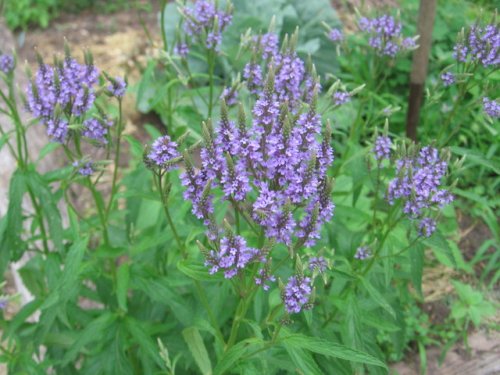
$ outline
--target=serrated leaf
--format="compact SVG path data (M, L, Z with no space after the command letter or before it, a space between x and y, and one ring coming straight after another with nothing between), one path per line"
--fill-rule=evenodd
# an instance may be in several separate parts
M226 351L218 362L214 370L214 375L220 375L226 372L236 364L242 356L243 356L247 353L249 349L262 343L262 339L252 338L241 341Z
M182 333L184 339L187 344L190 351L196 363L201 371L203 375L212 375L212 367L210 359L201 335L196 327L190 327L183 330Z
M78 338L75 342L65 354L62 360L62 365L64 366L75 359L85 346L93 342L101 340L105 333L108 328L114 323L116 319L116 315L110 312L106 312L89 323L79 334Z
M421 298L423 298L422 287L422 278L424 262L424 248L420 243L416 243L409 248L409 254L411 269L411 276L413 285L415 289Z
M39 202L40 207L43 213L44 218L47 222L51 240L56 250L62 253L63 249L63 229L61 216L55 200L54 195L47 183L41 175L36 172L30 172L26 177L27 184Z
M394 318L396 317L395 311L394 310L384 297L366 278L360 277L362 283L364 287L375 302L386 311Z
M6 226L1 239L0 249L6 255L1 257L3 260L0 271L3 274L8 261L11 260L17 261L22 254L25 247L20 237L23 230L22 200L24 195L27 191L26 177L24 173L17 169L12 176L10 182L8 198L9 202L6 217Z
M164 363L159 354L157 346L153 339L146 332L145 328L142 323L130 317L125 320L125 323L127 330L131 335L142 350L146 352L150 358L154 360L158 366L163 367Z
M292 347L307 350L319 354L331 357L343 359L348 361L367 364L387 368L387 367L383 362L367 353L347 347L343 345L325 340L321 338L307 336L300 334L289 334L289 330L282 328L282 341Z
M424 240L424 244L430 247L434 253L437 259L445 265L451 267L456 267L456 261L453 255L452 249L448 243L448 241L442 234L438 229L432 236Z
M191 264L186 261L179 261L177 264L177 268L183 273L189 277L195 280L200 281L219 281L223 279L222 274L212 274L214 275L209 274L207 267L200 265Z
M127 295L130 277L130 267L128 263L124 263L120 265L117 271L117 283L116 290L118 305L123 311L127 311Z
M283 345L289 356L292 360L295 365L303 374L319 375L323 375L323 373L309 351L306 351L300 348L294 347L284 342Z

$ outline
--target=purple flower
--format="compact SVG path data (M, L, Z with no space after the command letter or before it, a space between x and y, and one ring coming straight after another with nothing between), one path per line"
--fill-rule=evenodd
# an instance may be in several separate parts
M321 273L323 273L327 268L327 263L324 257L320 256L321 257L311 257L309 261L309 269L312 271L316 270Z
M216 249L205 255L207 262L215 270L224 269L227 277L233 277L237 270L232 259L222 268L220 257L229 251L216 246L221 233L214 214L216 194L229 201L238 211L242 211L245 218L254 229L263 231L270 242L284 244L297 249L314 245L319 237L322 227L333 215L334 206L331 201L332 183L327 176L327 171L333 161L333 151L330 144L331 135L328 129L322 133L322 116L317 112L316 95L318 84L312 74L306 75L304 64L293 51L288 51L263 65L247 65L246 72L259 71L259 89L251 98L253 102L251 120L241 111L237 122L230 119L225 105L221 109L221 119L215 128L210 122L204 123L202 134L204 142L197 165L185 159L186 170L180 177L185 188L184 197L192 202L194 214L204 222L210 240L214 242ZM267 267L268 259L263 255L251 259L262 264L254 282L266 288L266 281L275 280ZM304 94L308 77L312 92L309 99ZM251 73L246 75L246 79L253 80ZM240 249L235 244L231 249ZM263 80L264 70L267 76Z
M379 55L384 56L395 57L400 51L405 50L414 49L416 45L414 38L409 37L403 38L402 35L402 24L393 17L389 15L382 15L382 16L371 19L365 17L359 18L358 25L361 31L368 33L370 36L368 43L377 53Z
M435 220L428 217L424 217L426 218L422 218L418 225L419 233L420 236L429 237L433 234L436 229L436 222Z
M299 99L302 96L300 86L305 78L305 66L303 61L293 52L278 56L276 60L276 65L277 67L274 84L276 92L280 101L288 101L291 109L293 110Z
M233 277L248 264L257 258L260 252L257 249L248 247L246 241L243 237L231 235L223 237L220 241L220 248L218 252L212 250L207 256L205 264L206 266L210 266L210 273L213 274L223 269L225 277L229 279Z
M374 147L373 151L375 155L375 159L380 163L382 160L386 159L390 159L391 153L391 149L392 143L390 138L386 136L378 136L375 141Z
M83 129L82 134L83 136L97 141L105 144L109 143L106 137L108 133L108 128L111 126L112 122L100 120L96 118L91 118L83 121Z
M408 50L414 49L416 47L416 43L414 39L415 38L409 37L406 38L405 37L401 43L402 48Z
M494 67L500 64L500 30L496 25L490 24L483 27L477 24L469 29L464 39L460 40L454 47L453 55L456 60L463 63L470 59L472 62L483 65L483 67Z
M269 283L274 281L276 280L275 276L271 274L271 272L270 267L268 263L266 263L263 268L259 269L257 276L255 278L255 284L257 285L261 285L264 291L268 291L270 287Z
M312 291L311 280L309 277L293 276L290 277L286 286L282 294L282 298L286 309L288 313L299 313L304 305L309 303L310 295Z
M344 37L342 30L338 29L333 29L329 32L328 36L331 41L335 42L339 42L343 41Z
M184 30L191 39L200 41L201 43L205 44L206 48L216 51L219 50L222 38L222 33L227 26L232 22L232 14L217 10L213 1L201 0L197 0L194 5L194 7L183 7L183 14L185 15ZM183 56L180 52L179 56Z
M110 80L110 85L107 87L109 94L117 98L122 98L124 95L126 91L127 85L124 79L120 77L114 77L116 78Z
M235 88L227 87L226 87L221 94L220 99L226 100L225 101L228 106L233 106L237 104L238 100L238 92Z
M252 94L256 94L260 92L262 88L263 81L262 80L262 70L260 65L251 63L248 63L244 68L243 77L246 81L247 86L249 90Z
M403 203L403 212L411 218L418 218L422 216L425 210L432 208L442 208L453 201L453 196L446 190L441 188L441 181L445 176L447 172L447 162L443 161L439 156L438 150L432 147L427 146L420 149L416 155L408 155L396 160L396 168L397 176L390 181L387 196L390 204L393 205L396 199L401 199Z
M483 109L486 114L492 118L500 118L500 102L496 100L490 99L488 97L484 97L483 100Z
M334 105L339 106L340 106L347 103L351 101L351 96L349 93L349 92L342 91L338 91L333 94L333 99Z
M456 79L454 74L450 72L445 72L440 77L445 87L453 85L455 83Z
M263 60L266 60L272 58L276 58L278 54L279 48L278 46L279 40L278 36L274 33L269 33L254 37L254 42L258 43L258 46L261 51Z
M361 17L358 22L358 26L362 32L370 32L372 28L372 21L369 19L365 17Z
M12 71L14 70L15 65L15 61L13 56L8 54L0 54L0 71L4 73L4 74L8 74Z
M47 133L49 137L52 141L60 143L64 143L66 139L68 132L68 122L63 119L58 118L56 119L49 119L47 122Z
M27 99L28 109L35 117L39 117L47 126L49 120L55 117L55 111L56 107L62 108L67 115L82 116L91 108L95 100L95 91L94 87L97 83L99 75L98 70L92 65L82 65L72 58L68 57L61 64L55 67L46 64L40 63L39 68L33 80L28 87L27 92Z
M8 304L8 299L7 299L3 297L1 297L0 300L0 310L2 310L6 308Z
M86 177L90 176L95 172L93 162L88 162L76 161L73 163L73 167L77 168L77 172L82 176Z
M364 260L370 257L371 256L371 252L369 248L366 246L360 246L362 247L358 247L354 256L354 258L360 260Z
M174 53L183 58L185 58L188 56L189 50L189 46L185 43L178 43L174 48Z
M166 166L167 170L173 169L174 165L167 165L167 163L180 156L180 155L177 149L178 146L176 142L171 141L171 138L167 135L165 135L156 139L153 143L150 151L146 157L157 166L161 168L165 168Z

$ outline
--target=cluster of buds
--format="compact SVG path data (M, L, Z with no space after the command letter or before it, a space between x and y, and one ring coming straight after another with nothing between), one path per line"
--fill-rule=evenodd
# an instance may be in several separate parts
M369 45L375 50L378 55L394 58L399 53L417 48L416 41L418 37L403 37L402 32L402 26L401 22L390 15L381 15L383 16L372 18L361 17L358 21L358 26L361 31L370 34Z
M443 207L453 202L453 197L449 190L442 187L443 182L447 176L449 155L443 158L435 147L427 146L418 146L413 144L408 147L402 142L392 156L392 142L386 134L376 137L373 153L379 167L381 167L383 160L389 160L394 163L396 175L389 183L387 197L389 204L393 205L397 202L401 202L404 214L409 218L418 222L418 231L420 236L430 237L436 228L435 212L439 212Z
M460 63L468 63L481 65L485 68L496 68L500 63L500 29L497 23L492 23L483 27L479 24L475 24L466 31L462 30L458 37L458 41L454 47L453 57Z
M208 0L197 0L193 7L183 6L180 11L184 18L184 31L191 41L197 42L205 46L208 50L219 51L222 40L222 33L231 22L233 9L232 4L228 1L225 10L218 10L216 2ZM180 42L175 48L176 53L185 58L189 52L189 47L187 42Z
M274 39L267 34L253 39L255 49L267 59L260 67L260 81L253 95L252 121L248 121L243 105L239 104L237 120L232 121L226 99L238 91L240 84L236 82L221 99L221 118L215 128L210 120L204 122L202 130L203 144L199 154L201 160L198 164L192 160L193 148L181 154L176 143L167 136L158 139L145 154L145 163L164 172L183 161L184 169L180 179L185 189L184 198L192 202L192 212L205 224L208 246L199 245L211 273L222 271L227 279L249 270L256 284L267 290L276 277L271 270L271 252L279 247L288 249L288 253L295 264L300 263L300 249L314 246L319 238L322 225L332 218L334 206L331 200L332 182L326 173L333 161L333 151L330 145L331 131L328 124L324 130L321 116L317 111L317 97L320 86L312 64L308 67L295 53L296 35L286 39L279 53ZM297 313L311 301L312 284L314 277L324 272L328 263L321 257L312 258L310 266L290 277L282 293L287 313ZM267 237L266 242L252 245L253 237L246 238L234 231L226 218L221 226L214 213L221 210L221 200L230 202L236 214L245 221L258 238ZM303 276L303 270L310 272L312 276Z
M7 75L11 73L14 70L15 66L15 60L14 56L10 54L2 53L2 51L0 51L0 72L2 72Z
M108 86L100 87L100 73L93 63L92 55L86 51L84 55L85 64L81 64L73 58L66 44L64 60L54 58L54 65L46 64L39 54L38 59L39 68L34 76L28 71L30 82L26 90L27 96L26 107L38 120L46 126L48 136L52 141L64 144L73 137L84 136L92 145L101 146L108 144L109 140L109 129L113 126L113 122L107 116L101 106L97 105L96 100L102 94L122 99L127 85L122 78L113 78L104 73L103 81L108 81ZM76 162L78 174L87 176L95 170L91 161Z

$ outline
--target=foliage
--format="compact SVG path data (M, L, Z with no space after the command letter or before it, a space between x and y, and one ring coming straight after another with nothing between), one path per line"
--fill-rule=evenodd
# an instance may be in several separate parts
M138 110L158 113L165 127L144 126L154 143L144 148L140 141L123 132L122 102L126 81L98 73L88 52L83 65L76 62L67 46L64 60L42 66L33 76L24 102L36 120L23 124L10 60L2 60L1 112L11 118L12 128L1 128L0 144L14 156L18 166L10 181L8 212L0 221L0 271L22 258L28 259L18 273L34 298L11 318L0 320L5 345L0 356L12 373L111 374L342 373L388 373L388 361L400 360L411 345L416 345L425 364L425 347L436 343L449 345L465 335L470 322L478 326L495 307L482 293L457 280L453 282L458 298L450 301L451 314L442 325L434 325L420 308L424 300L422 281L425 267L443 265L474 279L474 264L485 263L480 279L496 284L498 249L498 200L494 199L498 165L494 137L499 137L493 118L484 115L478 99L486 93L495 98L499 71L465 71L464 80L448 89L436 80L450 61L453 41L441 23L446 14L440 11L427 101L422 111L421 146L403 138L404 110L414 21L403 12L404 29L397 31L398 18L376 17L369 22L390 23L383 40L388 51L377 44L375 27L330 41L331 29L341 27L327 0L255 2L218 3L199 1L199 9L181 2L164 4L161 14L163 49L148 64L136 89ZM470 263L465 260L458 247L457 207L471 214L483 216L494 238L486 240ZM31 155L26 133L28 126L45 126L51 141L38 155ZM39 164L44 157L56 151L64 152L68 165L41 174ZM265 189L286 198L255 208ZM470 120L490 133L477 135L460 125L460 119ZM450 134L436 131L436 122L456 127ZM443 112L442 104L456 98L452 112ZM249 78L249 69L261 69L262 79ZM331 199L336 206L332 220L326 212ZM477 179L490 185L477 192ZM331 146L335 149L335 161L326 157ZM447 170L459 182L449 185ZM457 196L458 203L452 207L450 192ZM0 296L3 304L15 297ZM269 34L277 34L275 46Z
M110 2L105 2L98 0L77 0L68 2L64 0L0 0L0 15L3 12L7 26L13 30L25 30L29 27L36 27L47 28L50 22L62 12L79 12L89 8L93 8L97 11L108 13L125 9L129 9L140 6L135 0L122 0Z

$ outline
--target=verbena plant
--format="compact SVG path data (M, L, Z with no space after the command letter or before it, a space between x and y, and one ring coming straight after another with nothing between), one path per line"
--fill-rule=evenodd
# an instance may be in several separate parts
M421 283L427 248L431 248L439 261L452 266L464 261L436 225L443 216L453 229L452 193L448 185L449 153L432 145L416 145L389 133L389 118L397 109L374 100L384 64L391 64L415 46L416 38L402 36L400 20L389 15L358 20L363 31L371 35L360 46L367 61L366 86L347 83L316 67L314 55L328 36L335 44L344 40L343 32L314 22L301 19L316 36L313 43L301 40L299 31L285 27L290 17L276 18L266 32L257 17L247 22L260 25L258 32L247 31L235 44L222 41L238 17L229 3L222 6L202 0L192 4L178 3L179 13L174 17L174 4L165 5L162 15L164 49L158 60L150 63L139 87L139 107L156 110L165 122L164 134L149 126L148 131L155 140L146 148L134 138L123 134L122 99L126 90L126 80L99 73L88 52L82 64L75 60L67 47L64 57L48 64L40 59L38 72L30 76L24 105L36 120L23 123L14 82L14 57L1 55L3 113L12 119L13 128L2 128L1 146L7 147L18 163L10 183L8 213L0 220L1 270L24 255L28 259L19 274L33 297L12 319L1 319L4 338L1 357L13 373L115 374L252 373L387 373L387 359L400 357L414 333L407 328L408 309L422 297ZM45 126L51 143L33 158L26 134L30 126ZM64 167L43 174L38 171L39 161L57 149L63 151L68 161ZM300 16L301 4L291 2L286 14ZM74 191L91 201L90 209L83 208ZM176 18L175 27L166 28L165 19ZM453 163L450 169L457 170L461 163ZM322 83L318 71L327 76Z

